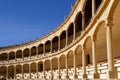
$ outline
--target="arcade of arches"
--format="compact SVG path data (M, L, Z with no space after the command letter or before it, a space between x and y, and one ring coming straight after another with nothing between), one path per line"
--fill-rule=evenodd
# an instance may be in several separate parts
M119 17L120 9L120 5L119 0L77 0L73 7L71 12L65 22L56 29L56 35L54 32L45 37L29 43L23 44L16 46L4 47L0 49L0 80L28 80L26 79L33 80L38 80L42 79L44 80L49 79L53 80L64 79L87 79L85 78L94 79L116 79L120 78L120 48L119 50L120 44L120 36L119 38L120 32L120 15Z

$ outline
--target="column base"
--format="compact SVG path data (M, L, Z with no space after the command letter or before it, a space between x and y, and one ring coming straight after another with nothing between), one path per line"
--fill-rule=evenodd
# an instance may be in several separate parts
M106 78L111 79L117 79L118 77L117 71L108 71L107 73L108 77Z
M69 77L70 76L66 75L66 79L69 79Z
M61 79L61 76L58 76L58 79Z
M51 76L50 79L53 80L53 76Z
M78 77L79 76L75 74L74 77L74 79L77 79Z
M93 75L93 79L99 79L100 77L101 76L97 73L94 73Z
M88 78L87 77L87 74L83 74L82 77L84 79Z

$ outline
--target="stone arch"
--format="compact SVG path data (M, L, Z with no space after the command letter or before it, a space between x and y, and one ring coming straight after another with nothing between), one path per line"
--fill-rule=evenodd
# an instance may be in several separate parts
M81 11L79 12L78 12L76 16L74 21L75 25L75 37L76 39L79 35L80 36L82 29L82 15Z
M86 54L86 63L87 65L92 64L92 47L91 36L88 36L85 40L83 46L85 50Z
M52 39L52 52L54 52L58 51L58 48L59 38L60 37L56 36Z
M31 69L31 73L36 73L36 63L34 62L33 61L30 65Z
M66 57L67 55L68 67L68 68L72 68L74 65L74 53L71 49L67 54Z
M82 46L80 45L78 45L75 49L76 62L76 66L79 66L77 67L82 66Z
M49 59L48 59L44 61L45 69L47 71L51 70L50 69L50 64L51 64Z
M86 3L85 8L84 12L85 10L85 15L84 13L85 17L85 28L88 26L92 17L92 0L87 0Z
M61 32L60 37L60 49L63 49L66 45L66 31L65 30Z
M39 61L38 64L38 72L42 72L43 70L43 61Z
M33 46L31 49L31 56L36 56L36 52L37 54L36 50L36 46Z
M110 10L108 15L108 19L112 17L113 17L114 14L117 6L119 4L120 0L115 0L113 4L111 9Z
M22 55L22 50L18 50L16 53L16 58L22 58L22 57L23 53Z
M8 79L12 78L12 80L15 76L13 75L15 74L14 71L14 66L12 65L8 67Z
M23 50L24 59L26 57L30 57L29 52L29 48L27 48Z
M43 51L44 47L44 44L40 44L38 47L38 55L39 55L43 54L44 50Z
M16 65L16 74L22 74L22 66L20 65Z
M24 64L23 67L23 72L24 74L29 73L29 64Z
M0 61L7 61L8 55L7 53L4 53L0 54Z
M51 49L51 41L49 40L45 42L45 53L50 53Z
M68 36L67 40L68 38L67 42L68 46L73 40L74 34L74 26L73 22L71 22L68 27L67 30L68 34L67 38Z
M52 66L54 70L57 70L58 68L58 59L59 58L56 57L52 58Z
M66 59L64 54L63 54L59 57L60 65L60 69L62 69L66 67Z
M5 80L7 76L6 74L7 72L7 67L5 66L1 66L0 68L0 72L1 80Z
M15 58L15 52L13 51L12 50L9 54L9 60L14 60Z

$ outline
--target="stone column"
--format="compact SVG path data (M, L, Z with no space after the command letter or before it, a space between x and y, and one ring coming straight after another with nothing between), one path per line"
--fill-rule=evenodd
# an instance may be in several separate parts
M96 35L93 35L92 38L91 43L92 41L92 55L93 67L93 78L95 79L99 79L98 69L97 68L97 59L96 46Z
M50 47L50 51L52 54L52 49L53 45L51 40L50 43L51 44Z
M68 44L68 31L66 29L66 47Z
M29 63L29 73L30 77L29 77L31 80L31 65Z
M61 79L60 70L60 58L58 58L58 78Z
M73 42L75 40L76 36L76 28L75 23L73 23L74 27L73 32Z
M8 66L5 68L7 68L6 73L6 80L8 80Z
M92 0L92 18L95 14L96 8L96 5L95 0Z
M60 35L58 38L58 50L60 50Z
M43 62L43 68L44 80L46 80L45 68L45 62Z
M17 61L16 55L16 51L15 54L15 61Z
M66 79L69 79L68 70L68 56L67 55L65 56L66 62Z
M38 63L36 63L36 70L37 80L39 78L38 73Z
M9 54L8 52L7 57L8 63L9 61Z
M78 78L77 74L76 63L76 54L74 52L74 59L73 57L74 61L74 79L77 79Z
M43 53L45 56L45 42L43 45Z
M29 56L31 60L31 49L29 49Z
M53 70L52 67L53 69L52 60L50 60L50 64L51 72L51 80L53 80Z
M14 67L14 80L16 79L16 64Z
M107 52L108 66L108 78L111 79L116 78L116 74L117 75L115 71L114 70L114 61L113 54L113 50L112 46L113 48L112 43L112 29L113 23L112 18L111 18L107 20L106 27L106 36L107 48Z
M82 60L83 72L82 78L84 79L87 78L86 69L86 47L84 46L82 46Z
M38 47L36 47L36 54L38 58Z
M24 56L23 51L22 49L22 60L24 60Z
M24 79L23 67L23 65L21 65L22 75L22 80Z
M85 30L85 16L83 11L82 14L82 31Z

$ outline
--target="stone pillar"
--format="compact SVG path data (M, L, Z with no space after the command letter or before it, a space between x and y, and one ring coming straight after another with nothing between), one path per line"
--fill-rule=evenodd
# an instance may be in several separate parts
M38 58L38 47L36 47L36 54Z
M29 49L29 56L31 60L31 49Z
M21 65L22 75L22 80L24 79L24 74L23 69L23 65Z
M52 60L50 60L50 64L51 72L51 80L53 80L53 70L52 67L53 69Z
M6 80L8 80L8 65L6 68L7 68L6 72L7 70L6 75Z
M66 47L68 44L68 31L66 29Z
M17 61L16 55L16 51L15 54L15 61Z
M45 44L43 44L43 53L45 56Z
M43 68L44 80L46 80L45 68L45 62L43 62Z
M85 16L83 11L82 14L82 31L85 30Z
M73 57L74 61L74 79L77 79L78 78L77 74L76 63L76 54L74 52L74 59Z
M95 1L97 0L92 0L92 18L95 14L96 8L96 4Z
M58 50L60 50L60 35L58 38Z
M38 63L36 63L36 71L37 79L39 79L38 72Z
M29 73L30 77L29 77L31 80L31 65L29 63Z
M113 48L112 43L112 29L113 23L112 18L111 18L107 20L106 27L106 35L107 49L107 53L108 67L108 78L110 79L117 78L116 75L117 75L115 71L114 70L114 61L113 54L113 50L112 46Z
M7 60L9 63L9 52L7 55Z
M16 64L14 67L14 80L16 79Z
M60 70L60 58L58 58L58 78L61 79Z
M86 47L84 46L82 46L82 60L83 72L82 78L84 79L87 78L86 69Z
M97 68L97 59L96 46L96 35L93 35L92 38L91 43L92 41L92 55L93 67L93 78L95 79L99 79L98 69Z
M22 49L22 60L24 60L24 56L23 51Z
M52 49L53 45L51 40L50 43L51 44L50 47L50 51L52 54Z
M65 56L66 62L66 79L69 79L68 70L68 56L67 55Z
M75 40L76 36L76 28L75 23L73 23L74 27L73 32L73 42Z

